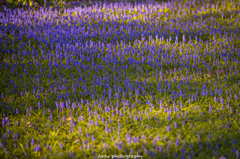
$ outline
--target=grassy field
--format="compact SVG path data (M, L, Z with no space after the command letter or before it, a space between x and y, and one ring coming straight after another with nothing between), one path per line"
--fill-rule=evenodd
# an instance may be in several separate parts
M240 140L239 106L240 84L239 72L240 68L240 4L237 0L213 1L184 0L168 1L121 1L117 2L103 1L61 3L36 4L36 5L2 6L0 14L0 156L4 158L134 158L222 158L239 158Z

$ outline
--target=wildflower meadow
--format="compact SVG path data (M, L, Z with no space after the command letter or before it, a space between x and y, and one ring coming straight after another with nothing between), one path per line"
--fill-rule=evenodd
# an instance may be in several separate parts
M196 158L209 159L239 159L240 143L240 124L239 120L240 84L239 72L240 68L240 0L145 0L133 1L129 0L109 1L46 1L41 4L30 1L16 5L10 0L0 7L0 158L28 158L32 159L65 158L89 159L94 158L110 158L114 159L123 158L171 158L192 159Z

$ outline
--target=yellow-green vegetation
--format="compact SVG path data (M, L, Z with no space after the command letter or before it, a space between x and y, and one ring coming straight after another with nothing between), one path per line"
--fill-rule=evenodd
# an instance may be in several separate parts
M1 7L0 18L0 157L7 158L119 158L124 157L134 158L217 158L239 158L239 99L240 25L240 4L237 0L213 1L199 0L194 1L186 0L163 1L85 1L73 2L63 1L20 1L8 1L7 7Z

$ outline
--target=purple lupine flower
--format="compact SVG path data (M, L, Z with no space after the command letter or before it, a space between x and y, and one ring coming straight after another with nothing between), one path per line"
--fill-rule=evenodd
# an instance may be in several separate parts
M91 135L92 142L93 141L95 141L95 139L94 135Z
M82 131L80 126L79 125L78 134L81 135L81 131Z
M174 126L176 130L178 127L176 122L174 122Z
M60 105L61 109L64 109L64 102L60 102Z
M199 139L201 139L201 137L199 132L199 130L197 134Z
M15 126L19 126L19 122L17 120L15 123ZM9 119L7 119L7 121L9 124ZM8 126L9 126L10 125L8 125Z
M1 141L0 143L2 150L4 147L4 145Z
M147 154L147 152L148 152L146 148L144 148L144 153Z
M59 140L59 145L62 150L63 146L61 142Z
M34 138L32 138L31 141L31 145L34 145Z
M139 95L139 91L136 87L135 92L135 96L138 96Z
M71 128L75 126L74 125L73 119L71 119L70 124L70 126Z
M29 149L29 145L27 141L26 144L26 148Z
M81 109L82 109L82 105L78 102L77 103L78 107Z
M146 128L149 129L149 125L147 124Z
M2 118L2 125L4 128L6 120L5 118Z
M145 139L146 139L145 135L143 133L142 138L142 139L145 144Z
M37 151L41 151L42 149L40 145L36 145L34 149L35 153ZM36 151L35 152L35 150L36 150Z
M68 101L64 102L66 103L66 108L69 109L70 109Z
M110 87L109 89L109 99L113 98L112 97L112 92Z
M208 134L208 138L211 140L212 139L210 134Z
M180 107L183 108L183 105L181 100L180 103Z
M138 117L136 113L135 118L135 120L138 120Z
M86 137L89 138L89 135L87 131L86 132Z
M118 149L121 150L122 150L122 141L120 140L118 144Z
M129 135L128 141L128 145L130 145L132 141L131 137Z
M177 147L178 145L179 147L180 141L177 137L175 144Z
M109 131L108 126L106 121L105 130L107 134Z
M39 109L41 105L39 101L38 103L38 107Z
M120 117L123 117L122 111L120 109Z
M238 100L238 96L239 95L235 94L235 99Z
M224 102L222 97L221 95L220 100L220 101L223 106Z
M132 148L131 147L130 154L134 154L134 152Z
M13 140L16 140L14 141L18 140L18 135L17 131L14 135L13 133Z
M172 120L171 119L170 113L168 113L167 118L168 121Z
M178 111L177 115L177 119L180 118L180 113Z
M150 114L148 112L148 120L150 120Z
M38 150L38 146L36 144L34 147L34 152L37 152Z
M2 137L4 141L7 137L7 134L5 132L3 136Z
M171 131L171 127L169 126L167 126L167 131L170 132Z
M76 103L74 101L72 104L72 109L76 109Z
M212 108L210 103L209 108L209 113L212 114Z

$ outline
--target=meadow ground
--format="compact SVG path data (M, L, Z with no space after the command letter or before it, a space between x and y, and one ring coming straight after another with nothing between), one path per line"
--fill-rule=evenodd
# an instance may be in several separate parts
M40 5L31 3L22 7L2 6L0 16L0 154L4 158L119 158L124 157L135 158L239 158L240 140L239 106L240 32L240 3L236 0L214 1L200 0L178 0L174 1L121 1L117 2L103 1L60 3L51 3Z

